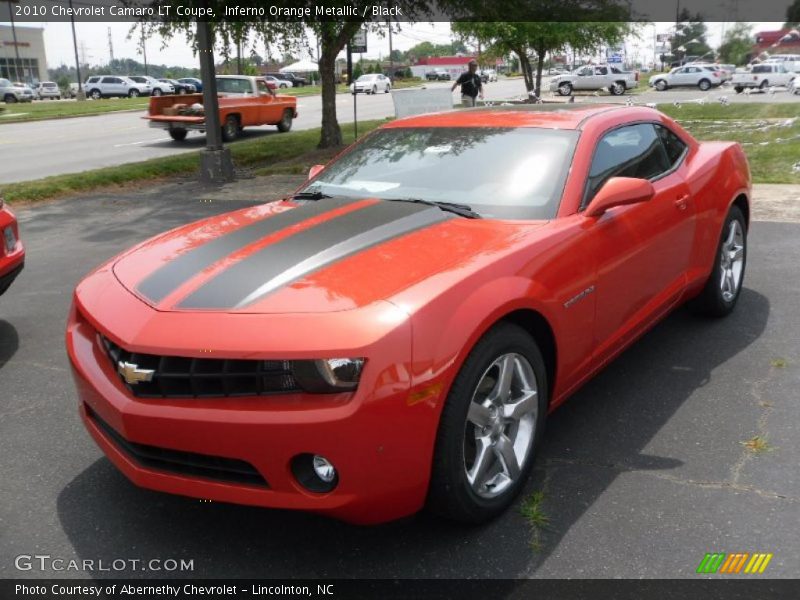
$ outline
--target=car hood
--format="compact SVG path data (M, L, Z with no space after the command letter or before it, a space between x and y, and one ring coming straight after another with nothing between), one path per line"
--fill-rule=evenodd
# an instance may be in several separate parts
M462 277L510 248L545 222L517 222L466 218L426 205L370 199L362 200L337 198L301 203L278 202L229 213L175 229L143 243L118 257L111 268L118 281L139 299L159 311L205 311L247 313L302 313L352 310L386 299L424 280L438 276Z

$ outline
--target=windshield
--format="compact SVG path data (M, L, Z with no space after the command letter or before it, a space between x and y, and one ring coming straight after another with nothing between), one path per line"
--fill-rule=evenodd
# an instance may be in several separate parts
M374 75L362 75L355 81L368 81L374 78Z
M328 166L302 191L360 198L415 198L431 201L465 204L484 217L510 219L549 219L555 216L578 135L577 131L566 131L532 128L500 128L478 127L436 128L389 128L376 131Z

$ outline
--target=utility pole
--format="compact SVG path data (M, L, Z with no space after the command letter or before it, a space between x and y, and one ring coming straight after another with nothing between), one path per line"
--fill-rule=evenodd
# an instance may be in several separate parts
M111 27L108 27L108 40L109 48L110 62L113 62L115 59L114 54L113 43L112 32Z
M222 145L222 134L220 122L213 49L213 42L210 22L197 20L197 38L200 57L201 78L203 83L203 101L206 124L206 148L201 154L201 180L207 183L219 183L234 180L234 170L230 150Z
M389 78L394 84L394 72L393 49L392 30L392 26L391 21L388 21L389 32L388 36L389 46L389 57L390 69Z
M21 80L19 76L19 69L21 65L21 61L19 55L18 43L16 33L14 18L14 11L9 0L9 10L12 33L14 47L15 53L15 67L14 71L16 80Z
M86 99L85 92L83 89L79 58L78 51L76 34L75 30L74 13L72 9L72 0L69 0L70 16L73 41L73 47L75 56L78 90L76 97L76 101L83 101Z
M141 25L141 43L142 51L144 66L144 75L147 76L148 74L148 68L146 52L145 36L144 27L144 22Z

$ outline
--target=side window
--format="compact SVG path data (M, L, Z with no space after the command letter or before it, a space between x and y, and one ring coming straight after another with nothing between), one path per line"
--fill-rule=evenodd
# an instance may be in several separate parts
M646 179L653 179L671 168L666 152L653 124L645 123L617 128L603 136L596 147L587 182L582 208L584 208L607 180L613 177L628 177Z
M580 76L585 76L593 74L591 68L585 68L578 72L579 77Z
M687 146L679 137L666 127L657 124L656 129L660 137L669 161L670 167L674 167L680 160L683 156Z
M606 75L608 74L607 69L606 67L596 67L595 70L596 74L599 75Z

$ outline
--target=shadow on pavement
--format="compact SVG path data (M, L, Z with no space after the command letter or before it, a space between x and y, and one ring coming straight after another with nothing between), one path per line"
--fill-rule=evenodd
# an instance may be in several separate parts
M206 138L205 133L200 134L192 131L183 142L175 142L168 137L168 132L164 131L166 138L150 142L144 144L140 144L141 147L160 148L182 148L201 149L205 147L206 143ZM264 127L249 127L240 132L240 137L235 143L239 141L252 140L279 133L274 126L266 126Z
M19 348L19 337L16 329L14 325L4 320L0 319L0 370L12 358ZM1 391L3 386L0 386Z
M695 390L707 384L712 370L743 350L763 333L770 312L767 298L751 290L744 290L735 313L725 320L700 320L682 309L655 328L551 416L544 445L529 490L545 487L547 497L559 499L539 550L531 549L531 531L516 506L492 523L479 527L464 527L435 519L423 513L391 524L374 527L355 527L313 515L212 503L155 493L133 487L104 457L92 464L60 491L57 510L62 527L79 557L109 560L123 557L193 559L194 573L118 572L113 576L146 577L173 576L216 577L353 577L357 578L432 577L512 577L535 574L536 569L557 547L561 539L615 480L620 469L598 469L594 476L580 482L580 494L574 494L574 482L560 482L557 463L571 450L597 461L631 469L670 469L681 465L677 460L644 454L649 442ZM674 365L691 365L691 370L675 372Z

